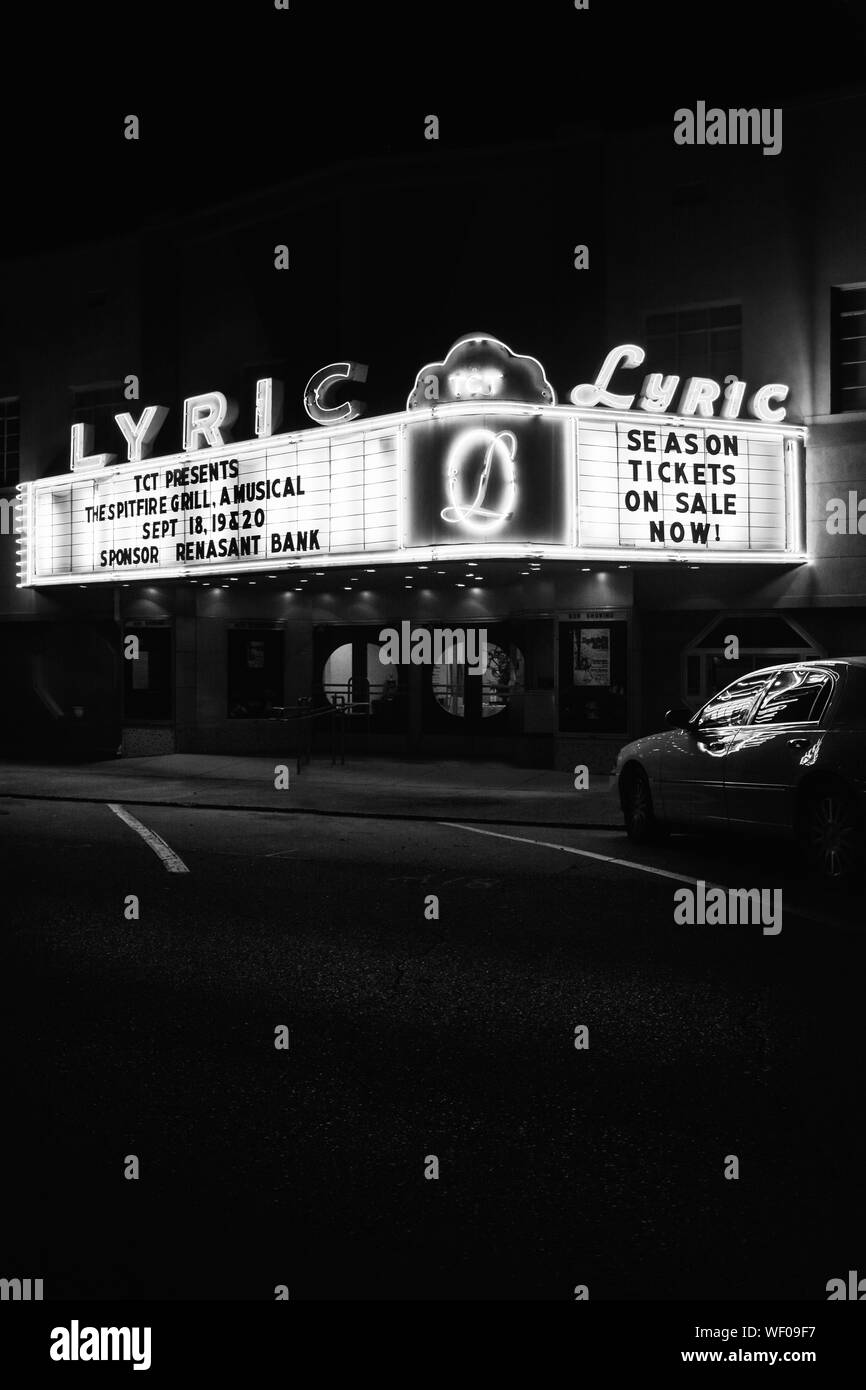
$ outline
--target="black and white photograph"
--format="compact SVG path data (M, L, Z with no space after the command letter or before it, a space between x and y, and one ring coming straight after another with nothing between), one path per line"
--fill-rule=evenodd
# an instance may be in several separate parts
M256 3L30 13L7 33L0 268L0 854L3 889L3 1220L0 1227L0 1328L10 1328L31 1376L187 1372L195 1357L177 1330L198 1304L215 1340L232 1305L290 1305L246 1311L268 1346L303 1330L311 1303L570 1302L569 1331L602 1370L731 1361L835 1368L854 1315L822 1305L866 1300L862 1007L866 934L866 10L853 0L811 5L560 0L514 6Z

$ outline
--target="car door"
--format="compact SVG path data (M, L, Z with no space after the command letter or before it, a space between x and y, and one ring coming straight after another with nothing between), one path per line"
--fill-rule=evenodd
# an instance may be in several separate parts
M710 700L687 728L666 736L662 753L660 772L663 815L666 820L684 823L725 824L727 820L725 797L724 763L730 745L739 728L745 724L772 675L771 670L750 673L736 681Z
M734 731L725 760L725 798L728 817L732 825L773 832L788 828L792 825L793 790L810 760L814 760L822 735L822 718L829 705L838 677L833 668L806 665L781 669L773 677L746 726Z

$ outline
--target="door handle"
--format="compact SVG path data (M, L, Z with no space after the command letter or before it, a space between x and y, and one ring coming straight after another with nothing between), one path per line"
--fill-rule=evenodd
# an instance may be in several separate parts
M787 740L789 746L796 748L801 748L806 746L809 741L807 737L799 736L801 737L792 737Z

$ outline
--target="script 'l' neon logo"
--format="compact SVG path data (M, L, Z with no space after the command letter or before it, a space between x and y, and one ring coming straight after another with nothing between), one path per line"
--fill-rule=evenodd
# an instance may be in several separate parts
M487 428L481 427L467 430L454 441L446 462L448 489L451 504L440 512L442 519L450 524L458 524L477 533L488 533L497 529L513 516L517 488L515 463L517 444L515 434L506 430L495 434ZM485 449L480 476L474 498L468 502L457 495L463 467L470 452L481 445ZM495 459L499 464L502 482L500 509L484 506Z

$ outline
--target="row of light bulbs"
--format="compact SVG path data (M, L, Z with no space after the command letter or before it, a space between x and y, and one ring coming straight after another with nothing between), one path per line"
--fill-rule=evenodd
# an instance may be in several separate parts
M466 580L483 581L483 575L475 573L477 562L466 562L465 580L457 581L455 587L466 588ZM520 577L527 577L541 572L541 565L531 561L528 569L519 571ZM230 584L240 582L237 577L230 577L228 583L212 585L211 581L200 581L203 587L213 587L228 589ZM295 592L304 592L303 586L309 582L309 577L304 577L294 588ZM360 576L350 576L352 582L343 586L344 591L352 592L351 584L359 581ZM620 564L616 567L622 571L632 568L629 564ZM365 568L364 574L376 574L376 568ZM581 572L590 573L592 566L581 566ZM426 565L417 565L418 571L427 571L430 567ZM325 577L326 571L316 571L314 577ZM413 589L413 582L404 583L404 588L409 590ZM436 576L445 576L446 570L435 570ZM266 577L270 580L279 579L277 574L270 574ZM415 576L407 574L403 577L408 581L414 580ZM257 581L247 580L248 586L255 586ZM699 565L690 565L689 569L698 570ZM191 579L190 584L199 584L199 580ZM129 583L123 583L121 587L129 587ZM89 587L83 584L78 587L83 589Z

